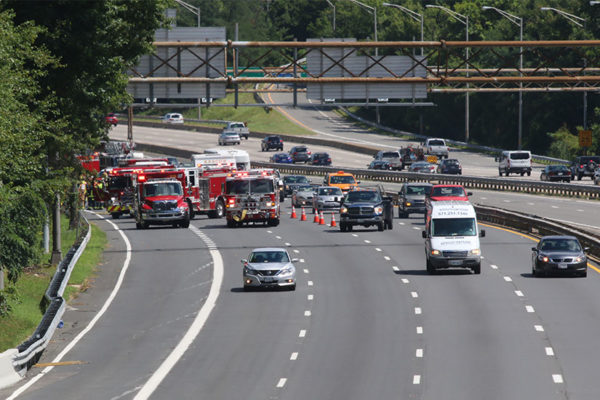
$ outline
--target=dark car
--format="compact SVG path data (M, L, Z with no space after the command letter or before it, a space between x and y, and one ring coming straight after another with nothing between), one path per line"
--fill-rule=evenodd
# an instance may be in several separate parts
M276 153L271 156L269 161L273 163L291 163L293 162L291 157L286 153Z
M301 185L311 184L310 180L306 176L302 175L287 175L283 177L283 192L285 196L290 196L295 188Z
M399 218L408 218L410 213L420 213L424 214L426 211L425 199L432 189L433 185L429 183L415 182L411 182L407 183L404 183L401 189L398 193L398 214Z
M393 217L392 212L393 208L390 197L384 197L382 188L370 189L361 188L354 190L348 192L344 198L340 210L340 221L339 225L342 232L348 231L352 231L354 226L363 226L365 227L376 226L379 231L383 231L385 228L392 229L393 227L392 221Z
M290 155L294 163L298 162L302 162L306 163L310 160L311 156L311 152L308 150L306 146L302 145L300 146L296 146L292 147L289 151L289 155Z
M582 248L577 238L573 236L545 236L541 238L536 247L532 247L532 275L537 276L546 275L550 273L554 273L578 275L583 277L587 276L587 258L584 252L589 248Z
M542 171L540 175L540 180L545 181L560 181L571 182L571 173L568 167L561 165L547 165Z
M392 168L389 162L388 161L378 160L374 160L368 165L368 169L381 170L392 170Z
M331 158L328 153L324 152L318 152L313 154L310 160L310 164L315 165L331 166Z
M462 168L459 161L456 159L442 159L438 165L437 169L437 173L448 174L455 174L462 175Z
M571 180L575 179L580 180L585 176L590 176L593 180L594 173L596 169L600 164L600 156L577 156L571 164Z
M271 149L280 150L278 151L283 151L283 139L279 136L276 135L272 136L267 136L261 140L261 151L267 151Z

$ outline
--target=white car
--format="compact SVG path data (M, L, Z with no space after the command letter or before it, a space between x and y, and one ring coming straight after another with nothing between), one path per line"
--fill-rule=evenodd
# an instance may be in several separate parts
M256 248L250 254L247 259L242 259L243 269L243 286L246 291L252 288L262 287L281 288L286 288L290 290L295 290L296 286L296 270L294 264L298 259L291 259L287 251L283 248Z
M427 138L424 144L425 154L430 155L434 155L440 158L448 158L449 149L444 139L440 138Z
M229 131L225 131L220 134L218 140L218 144L222 146L224 145L233 144L240 144L241 140L240 136L237 132Z
M181 113L168 113L161 117L161 121L164 123L173 124L182 124L184 123L184 119Z

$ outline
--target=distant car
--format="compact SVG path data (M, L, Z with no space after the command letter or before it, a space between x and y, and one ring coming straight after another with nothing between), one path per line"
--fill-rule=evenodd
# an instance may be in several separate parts
M401 156L399 151L385 151L381 150L374 157L375 160L380 161L387 161L391 169L397 170L401 170L403 167Z
M388 161L380 160L372 160L368 166L368 169L381 170L391 170L393 169Z
M341 170L340 171L328 173L325 176L323 180L323 186L334 186L340 188L344 194L351 190L356 189L360 183L353 174L345 172Z
M298 146L295 146L290 149L288 153L289 153L294 163L298 162L302 162L306 163L310 161L311 153L306 146L302 145Z
M271 149L280 150L278 151L283 151L283 139L279 136L274 135L272 136L267 136L261 140L261 151L268 151Z
M182 124L184 123L184 119L181 113L168 113L161 117L161 121L164 123L173 124Z
M571 166L571 178L573 181L576 177L580 181L584 176L590 176L593 180L594 173L597 168L600 164L600 156L578 156L572 161Z
M295 207L299 207L312 205L313 201L313 197L315 189L312 185L307 184L303 184L296 187L293 191L291 197L291 202Z
M118 122L118 118L115 113L109 113L109 114L105 116L105 122L111 125L116 126L117 126Z
M181 164L177 158L175 157L166 157L169 162L169 164L177 168L179 168Z
M441 160L437 167L436 173L447 174L455 174L462 175L462 168L459 161L456 159L450 159L446 158L446 159Z
M600 168L597 168L594 174L593 180L595 185L600 185Z
M426 209L425 202L426 197L431 190L433 184L418 182L403 183L401 190L398 193L398 214L399 218L408 218L410 213L425 213Z
M393 229L392 222L393 218L391 198L384 196L383 188L377 187L375 188L361 188L348 192L344 198L340 210L340 215L339 224L341 232L352 231L354 226L361 226L365 227L376 226L379 232L387 228Z
M462 185L442 184L433 185L429 193L427 198L432 201L448 201L452 200L461 201L469 201L468 196L472 195L471 191L467 193Z
M416 162L411 164L411 165L408 169L409 172L432 173L435 173L436 167L436 165L425 161L419 161L421 162Z
M289 163L291 164L293 162L289 154L285 153L275 153L270 157L269 161L273 163Z
M545 236L541 238L536 247L532 247L532 275L535 276L545 275L549 273L567 273L584 277L587 276L587 258L584 252L588 249L581 246L577 238L573 236Z
M311 184L310 180L306 176L302 175L287 175L283 177L283 191L286 196L292 195L293 190L297 187L301 185Z
M425 154L430 155L435 155L440 158L448 158L449 149L444 139L440 138L427 138L422 146L425 148Z
M324 152L318 152L313 154L312 155L310 161L310 165L315 165L330 166L332 161L331 162L331 158L328 153Z
M275 288L286 288L290 290L295 290L296 286L296 270L294 264L298 259L291 259L287 251L282 248L255 248L250 254L247 259L242 259L243 269L243 286L246 291L252 288L266 287Z
M241 139L238 133L231 131L225 131L220 134L218 140L218 144L222 146L224 145L233 144L233 145L241 143Z
M542 171L540 175L540 180L545 181L560 181L571 182L571 173L568 167L561 165L547 165Z
M327 186L320 186L316 188L315 193L313 197L313 213L316 209L316 212L327 211L336 211L340 209L342 198L343 200L344 195L341 189L337 187Z

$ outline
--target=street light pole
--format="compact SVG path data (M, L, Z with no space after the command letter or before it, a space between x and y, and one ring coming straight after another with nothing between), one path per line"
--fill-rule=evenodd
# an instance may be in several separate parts
M182 0L175 0L176 3L180 5L184 8L193 13L196 14L197 18L197 26L200 27L201 17L200 8L198 7L193 6L187 3Z
M334 4L329 0L326 0L326 1L333 9L333 32L335 32L336 28L336 8Z
M423 42L424 40L424 21L423 14L420 14L403 6L395 4L385 2L381 5L398 9L403 12L416 21L420 22L420 28L421 32L420 41ZM425 55L424 54L424 49L425 48L421 47L421 56Z
M507 19L512 23L519 26L519 39L522 43L523 39L523 20L522 18L495 7L489 6L483 6L482 9L485 10L494 10ZM519 84L519 98L518 102L519 106L518 115L518 138L517 149L520 150L522 149L522 131L523 109L523 96L522 87L523 83L521 81ZM524 76L522 73L523 67L523 48L521 45L520 49L519 72L520 77Z
M469 20L468 16L463 15L445 7L437 5L430 4L426 4L425 7L428 8L435 8L440 9L450 15L450 16L464 25L466 29L466 41L469 42ZM469 83L466 84L465 111L465 142L469 142L470 132L469 133L470 118L469 111L470 107L469 98ZM467 45L465 49L466 61L466 75L467 79L470 76L469 71L469 48Z
M552 11L560 15L576 25L583 28L585 33L586 27L586 20L583 18L556 8L550 7L540 7L540 10L545 11ZM587 91L583 91L583 130L587 130ZM583 62L583 74L585 75L586 71L585 70L587 66L587 60L584 55ZM590 5L594 5L600 3L598 2L590 1Z

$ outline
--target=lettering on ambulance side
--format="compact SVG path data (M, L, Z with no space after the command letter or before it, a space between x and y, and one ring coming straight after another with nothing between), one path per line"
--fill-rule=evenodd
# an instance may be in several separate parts
M435 215L438 216L465 216L469 217L469 213L468 210L458 209L437 209Z

